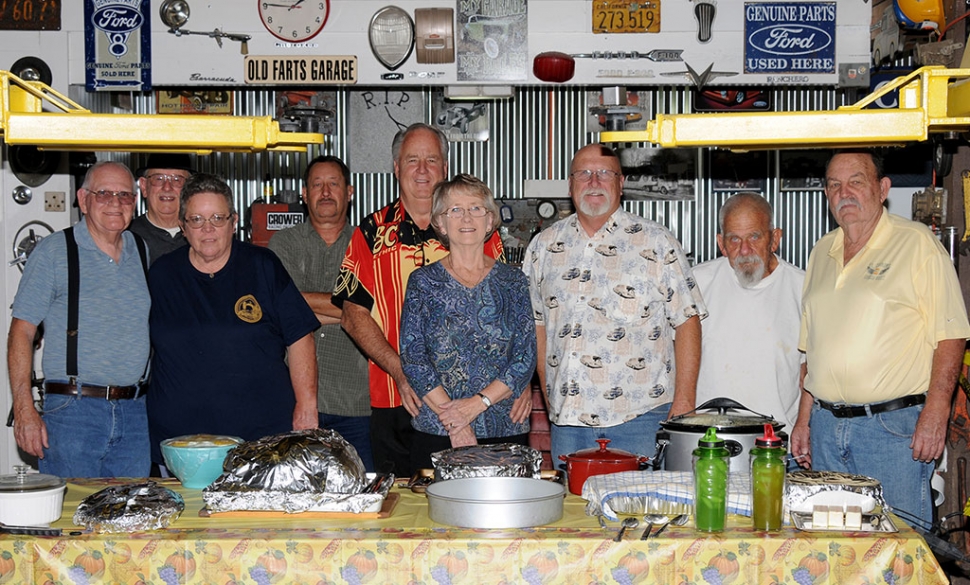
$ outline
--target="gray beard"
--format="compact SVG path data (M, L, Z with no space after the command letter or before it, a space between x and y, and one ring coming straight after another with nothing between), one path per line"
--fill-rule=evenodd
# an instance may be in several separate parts
M584 214L590 217L599 217L606 214L609 210L610 206L608 202L600 205L591 204L582 199L580 201L579 208Z
M758 284L764 278L765 272L765 265L763 261L759 256L753 255L747 256L738 256L735 260L735 264L734 271L742 288L751 288Z

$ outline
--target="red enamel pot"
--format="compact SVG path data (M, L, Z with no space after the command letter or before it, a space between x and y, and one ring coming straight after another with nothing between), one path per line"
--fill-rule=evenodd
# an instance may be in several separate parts
M640 469L650 461L648 457L636 455L622 450L606 448L610 439L601 438L596 440L600 447L582 450L569 455L560 455L559 459L566 462L569 492L581 496L584 483L589 477L625 471L634 471Z

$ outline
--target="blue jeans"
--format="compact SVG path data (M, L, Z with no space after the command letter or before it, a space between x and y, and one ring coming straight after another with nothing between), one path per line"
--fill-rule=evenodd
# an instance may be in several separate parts
M47 394L44 398L43 418L47 431L49 448L44 450L44 458L39 460L39 472L62 477L148 477L151 463L145 397L123 400L107 400L100 398Z
M837 418L816 403L813 407L810 420L812 459L812 469L838 471L872 477L880 481L887 504L894 509L903 511L924 521L926 529L932 525L933 508L930 484L935 464L914 461L910 445L918 417L924 407L920 405L866 417Z
M554 466L558 469L566 469L559 456L572 454L580 450L597 449L596 439L604 438L611 439L606 448L623 450L638 455L653 457L656 450L656 435L660 428L660 423L666 419L671 405L665 404L617 426L607 427L590 427L550 425L551 451Z
M374 467L370 435L370 416L355 417L318 413L319 425L321 429L330 429L336 431L349 443L355 448L367 472L374 472Z

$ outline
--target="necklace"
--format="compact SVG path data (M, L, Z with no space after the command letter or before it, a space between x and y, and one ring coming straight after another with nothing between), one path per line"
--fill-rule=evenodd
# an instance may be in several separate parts
M451 274L462 284L468 288L474 288L483 280L485 275L487 272L487 268L475 271L472 279L467 279L459 274L454 264L453 257L449 255L447 258Z

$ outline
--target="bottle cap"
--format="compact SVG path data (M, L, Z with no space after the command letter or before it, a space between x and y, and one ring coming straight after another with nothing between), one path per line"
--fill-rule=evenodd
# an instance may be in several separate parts
M698 441L698 447L703 448L724 448L725 444L724 440L717 436L715 427L709 427L703 437Z
M784 442L782 438L777 436L774 431L773 425L770 423L764 423L764 435L755 439L755 447L780 447L784 446Z

